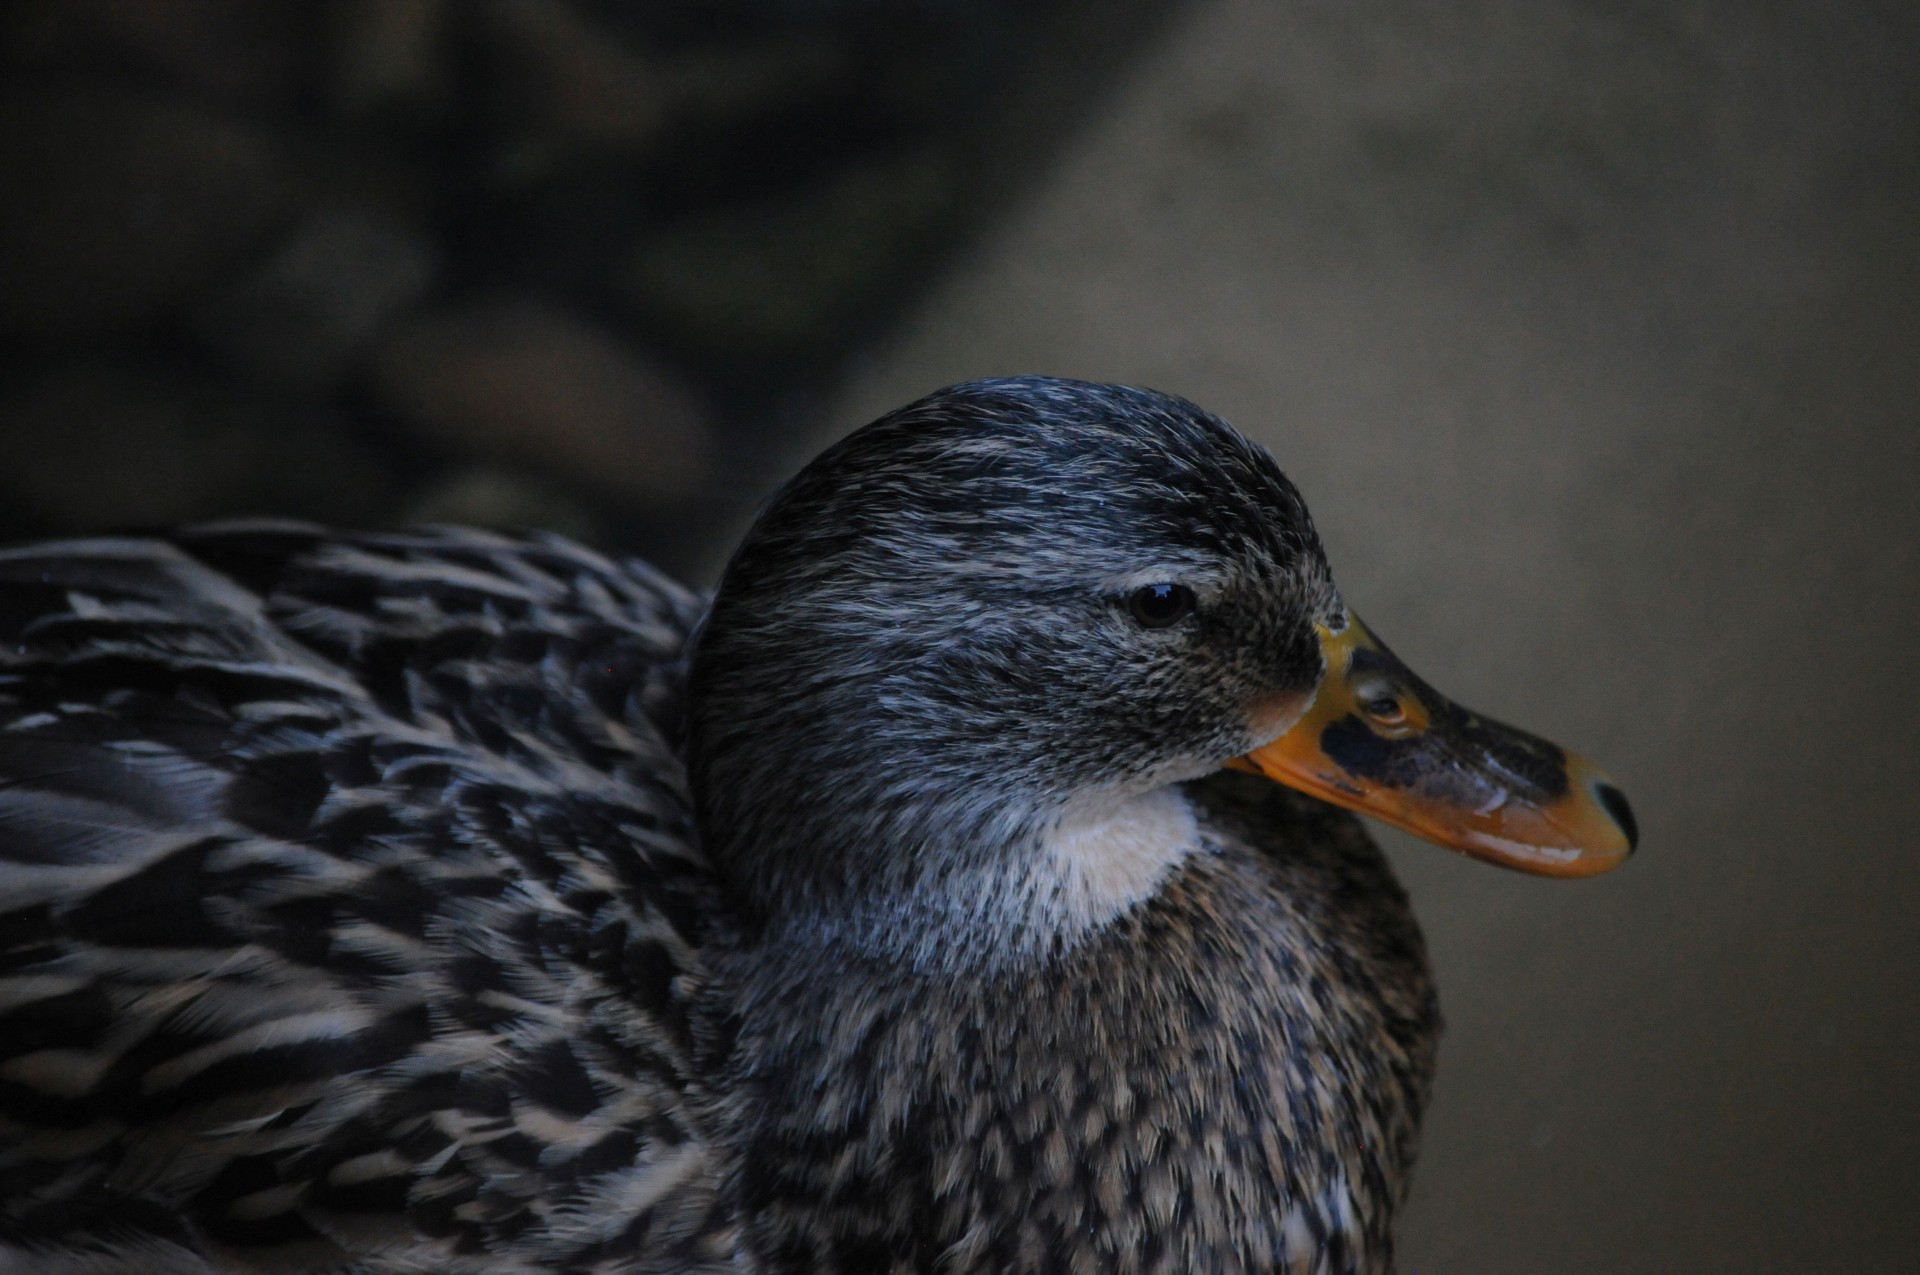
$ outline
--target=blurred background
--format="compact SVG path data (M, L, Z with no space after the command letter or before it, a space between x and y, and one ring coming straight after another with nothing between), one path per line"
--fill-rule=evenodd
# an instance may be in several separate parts
M555 528L696 574L818 431L827 397L960 247L1033 180L1167 5L1140 0L1094 5L1020 0L113 0L11 0L0 12L0 410L11 458L0 470L0 532L17 536L265 509L353 525L440 520Z
M366 526L437 520L551 528L652 558L704 584L770 487L833 437L944 382L1038 371L1146 384L1194 398L1268 444L1310 499L1350 602L1443 691L1599 757L1633 795L1645 838L1628 870L1578 885L1512 877L1383 833L1427 929L1451 1026L1402 1242L1409 1273L1913 1271L1920 1258L1920 474L1920 9L1904 4L1211 0L11 0L0 16L0 532L12 538L271 512Z

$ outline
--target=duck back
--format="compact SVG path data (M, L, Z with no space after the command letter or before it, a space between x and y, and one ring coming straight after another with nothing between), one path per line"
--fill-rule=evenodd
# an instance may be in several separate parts
M0 553L0 1269L88 1273L228 1270L659 1271L736 1270L734 1236L703 1115L705 959L726 914L693 836L677 747L685 649L701 600L641 565L616 563L565 542L458 532L343 537L283 522L197 528L171 537L55 543Z

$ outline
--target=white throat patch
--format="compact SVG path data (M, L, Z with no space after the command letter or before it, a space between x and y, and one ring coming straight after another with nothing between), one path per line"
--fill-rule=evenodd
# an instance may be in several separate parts
M1197 821L1185 794L1177 785L1167 785L1081 817L1071 811L1041 837L1035 873L1034 924L1066 938L1099 928L1152 896L1178 865L1201 846Z
M824 934L846 933L865 949L924 969L985 968L1027 959L1074 944L1152 898L1182 863L1204 846L1197 816L1179 784L1170 784L1133 796L1101 802L1086 800L1069 806L1036 836L1030 829L1007 837L986 868L940 877L937 889L923 889L905 904L881 898L873 911L823 918L812 912L802 931L816 940Z

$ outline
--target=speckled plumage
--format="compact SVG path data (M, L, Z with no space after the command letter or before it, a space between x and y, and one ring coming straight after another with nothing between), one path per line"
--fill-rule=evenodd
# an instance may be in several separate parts
M741 1198L755 1238L781 1269L829 1272L909 1270L1016 1272L1379 1271L1391 1260L1391 1213L1403 1187L1433 1060L1435 1012L1417 931L1380 857L1352 818L1244 776L1223 776L1201 784L1213 853L1195 857L1148 905L1051 962L1011 965L976 980L913 977L842 954L836 980L786 961L758 993L785 1013L748 1016L776 1027L746 1034L744 1087L773 1113L746 1147Z
M1311 624L1341 607L1303 505L1269 458L1190 404L1140 391L1034 379L956 387L858 433L791 483L747 539L698 635L699 600L652 572L563 543L460 532L349 536L266 522L0 553L0 1271L1387 1271L1438 1022L1416 928L1380 857L1350 816L1217 766L1280 729L1321 670ZM1169 575L1193 583L1201 603L1188 623L1148 632L1126 615L1128 589ZM1158 858L1123 838L1141 829L1192 828ZM1096 852L1126 843L1140 863L1108 879Z

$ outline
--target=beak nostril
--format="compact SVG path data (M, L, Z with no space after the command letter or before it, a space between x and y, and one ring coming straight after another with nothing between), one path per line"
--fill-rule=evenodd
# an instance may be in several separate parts
M1625 795L1620 789L1609 783L1599 782L1594 785L1594 796L1625 835L1630 853L1637 847L1638 835L1637 822Z
M1397 725L1405 720L1406 714L1397 698L1389 695L1381 695L1363 702L1362 708L1369 716L1385 725Z

